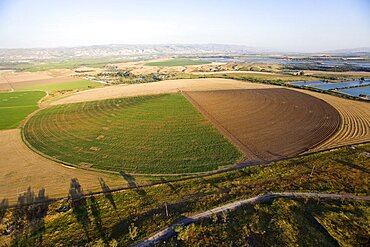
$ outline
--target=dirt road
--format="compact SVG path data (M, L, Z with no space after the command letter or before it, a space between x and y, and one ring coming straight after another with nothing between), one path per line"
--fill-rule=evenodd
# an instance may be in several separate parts
M247 199L234 202L218 207L208 210L180 220L152 236L136 244L135 247L146 247L153 246L164 240L169 238L175 234L176 227L181 226L185 226L190 224L201 220L207 218L211 218L214 214L219 214L225 211L234 210L239 207L245 205L250 204L254 204L270 200L276 198L283 197L294 198L301 197L333 199L348 199L370 201L370 196L360 196L350 195L332 194L310 193L283 192L281 193L272 193L254 197Z

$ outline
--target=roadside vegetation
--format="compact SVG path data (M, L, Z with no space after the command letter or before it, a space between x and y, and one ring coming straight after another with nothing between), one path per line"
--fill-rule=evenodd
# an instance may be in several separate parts
M225 173L183 181L171 182L164 180L165 184L142 188L136 188L135 177L125 176L134 189L131 190L84 197L83 185L75 180L71 181L69 201L65 199L54 202L39 204L39 207L22 206L22 198L16 208L2 211L2 220L0 230L9 229L18 220L24 224L17 223L17 227L9 234L0 237L1 242L15 244L53 246L61 244L77 246L94 245L104 246L113 245L127 246L153 234L171 224L178 219L194 213L204 211L229 202L271 192L291 191L335 193L369 195L369 159L366 155L370 150L370 144L349 148L342 148L334 151L314 154L259 166L251 167ZM312 229L312 236L319 236L330 240L329 234L338 241L349 243L362 243L363 229L361 225L365 218L358 222L346 223L352 221L346 219L356 219L369 210L369 204L354 204L347 202L340 206L336 203L317 202L304 204L304 201L280 199L272 202L271 209L268 204L242 209L241 213L247 212L250 220L246 226L246 237L261 237L260 242L271 243L276 237L260 233L271 219L268 215L275 215L271 231L278 231L277 239L280 235L284 237L279 243L289 240L299 241L307 228ZM41 207L38 217L25 217L30 213ZM308 224L297 229L295 219ZM233 224L232 216L226 216L226 224ZM339 233L334 228L334 223L338 225L343 232ZM218 224L209 228L212 232L217 231ZM311 209L314 211L304 214L307 219L303 218L301 212L307 212ZM314 215L319 223L310 222ZM358 240L353 240L353 233L358 234ZM321 224L327 230L316 228ZM195 236L198 231L197 225L194 231ZM360 232L352 231L355 226ZM324 216L320 217L320 212L325 212ZM234 223L237 231L238 223ZM167 204L168 216L165 210ZM241 212L236 212L236 218Z
M301 246L366 246L370 239L368 232L370 225L370 207L368 202L354 201L350 200L308 199L296 199L281 198L277 199L273 199L267 202L244 206L234 211L229 212L225 212L220 215L216 215L210 220L204 220L201 222L184 227L179 227L177 236L164 243L159 244L156 246L219 246L223 245L230 246L288 246L292 245Z
M14 92L0 93L0 130L4 129L8 129L17 128L18 126L29 114L38 109L37 103L47 94L45 92L37 91L31 91L29 92Z

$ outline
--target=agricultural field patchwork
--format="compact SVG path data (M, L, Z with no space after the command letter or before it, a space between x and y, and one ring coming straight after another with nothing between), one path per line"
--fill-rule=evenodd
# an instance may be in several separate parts
M25 138L33 148L56 159L82 167L101 169L120 172L139 173L184 173L203 172L217 169L221 166L225 166L233 164L240 159L240 152L212 126L210 122L200 113L180 94L166 94L162 95L125 98L55 106L50 107L34 115L27 123L24 129Z
M330 105L312 96L287 89L279 88L272 89L252 89L187 92L185 94L194 105L203 113L227 136L242 150L245 155L245 161L250 162L265 162L294 156L312 148L323 142L335 133L339 127L340 123L340 117L338 112Z
M167 67L176 66L187 66L196 65L209 64L210 62L200 60L186 59L170 59L172 60L168 60L159 62L150 62L143 65L148 66L169 66Z
M78 81L62 82L46 84L27 86L21 87L16 90L20 90L23 91L34 90L38 90L45 91L51 93L59 91L76 90L80 90L94 88L102 86L102 84L97 82L90 81L84 80L80 80Z
M14 92L0 93L0 130L4 129L8 129L17 128L20 123L31 113L38 109L37 102L43 98L46 95L45 92L35 91L31 91L29 92Z

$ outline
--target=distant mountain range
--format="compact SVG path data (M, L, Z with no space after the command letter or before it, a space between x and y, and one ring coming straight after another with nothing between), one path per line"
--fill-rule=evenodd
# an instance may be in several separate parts
M327 53L336 53L343 54L360 53L370 53L370 47L361 47L361 48L345 49L339 49L335 50L327 51Z
M300 56L310 56L306 53L287 53L279 52L269 49L239 45L211 44L165 44L157 45L139 44L135 45L115 44L109 45L101 45L70 47L44 48L9 49L0 49L0 63L27 63L31 61L58 60L63 60L76 59L117 57L122 58L153 58L167 56L205 56L209 55L222 56L257 55L261 54L266 55L286 55L290 56L296 54ZM351 54L356 56L360 54L369 57L370 53L370 48L357 48L355 49L346 49L330 51L321 53L322 54L332 54L334 55Z
M253 54L266 52L266 50L246 46L236 45L210 44L174 44L152 45L128 45L113 44L109 45L96 45L92 46L70 47L46 48L11 49L0 49L0 60L28 60L38 59L41 60L53 59L84 58L109 57L126 57L139 56L162 55L194 55L217 54Z

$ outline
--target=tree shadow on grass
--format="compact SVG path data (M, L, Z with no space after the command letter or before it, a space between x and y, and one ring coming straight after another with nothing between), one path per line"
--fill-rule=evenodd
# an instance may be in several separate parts
M2 221L7 211L9 204L8 199L5 199L4 197L0 203L0 223L2 223Z
M131 188L135 189L135 192L139 194L142 197L147 200L150 199L147 197L147 193L141 188L139 188L136 182L134 177L132 175L128 174L123 171L120 172L120 173L123 178L127 181L129 188Z
M109 200L115 211L116 209L117 211L117 207L116 205L112 194L111 191L110 187L106 184L103 178L99 178L99 182L105 197Z
M88 232L89 224L90 226L90 221L88 215L88 210L87 206L86 199L84 196L82 187L77 178L76 178L71 179L71 180L69 192L69 198L71 201L71 207L73 211L73 213L76 219L80 224L82 226L85 233L87 239L90 240Z
M145 228L144 224L153 224L153 217L165 219L166 217L166 210L164 205L140 214L131 214L127 217L122 220L113 227L109 238L116 239L120 239L121 236L128 234L128 230L131 223L136 221L135 225L140 229ZM181 213L189 211L191 207L190 203L186 202L181 202L173 204L167 204L169 213L170 211L170 216L175 218L182 219ZM135 220L140 219L139 222Z
M177 192L179 190L179 186L175 186L174 184L176 183L171 183L170 181L165 179L166 178L161 177L160 179L161 183L166 184L172 191Z
M43 239L42 239L45 228L45 224L44 219L47 213L49 204L48 198L45 193L45 189L40 189L37 195L31 190L30 186L25 193L19 195L18 200L13 212L12 221L13 222L11 227L15 230L12 239L12 245L22 245L22 241L23 242L27 241L29 245L34 246L42 246Z
M136 185L135 179L132 175L128 174L123 171L121 171L120 174L123 178L127 181L129 188L137 188L137 183Z
M89 197L90 205L91 212L94 219L95 224L98 231L101 237L106 244L108 243L108 239L103 227L102 222L100 210L98 202L97 202L95 197L93 195Z
M368 169L368 168L357 165L350 162L345 161L337 159L335 159L335 161L343 165L348 166L354 169L356 169L360 171L364 172L368 174L370 174L370 169Z
M199 178L204 182L209 184L213 187L219 190L220 188L215 181L211 178L212 179L207 179L203 177Z

